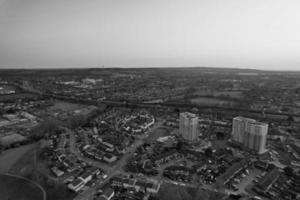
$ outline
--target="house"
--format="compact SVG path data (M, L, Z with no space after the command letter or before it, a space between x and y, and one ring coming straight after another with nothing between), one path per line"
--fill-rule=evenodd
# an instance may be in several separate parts
M158 192L160 188L160 184L152 183L147 183L146 187L146 191L152 193L158 193Z
M147 183L142 181L136 181L135 185L134 186L135 190L138 191L146 191Z
M272 185L272 184L276 182L280 175L279 169L275 168L274 169L267 173L260 181L257 185L257 187L260 187L258 188L265 192L269 190L269 189Z
M111 180L111 184L112 186L116 186L120 187L123 186L124 179L120 177L113 177Z
M154 158L153 159L154 163L157 165L159 165L163 163L167 162L172 159L176 159L180 156L179 155L174 149L174 151L170 151L159 155Z
M134 179L125 179L123 182L123 186L127 188L133 188L135 186L136 180Z
M67 171L70 173L75 171L81 168L80 167L79 165L72 164L72 165L68 167Z
M291 145L287 145L288 151L292 153L292 154L295 158L300 160L300 147L294 144L289 144Z
M79 179L81 179L85 184L92 180L92 175L94 175L90 172L86 172L80 176Z
M113 189L109 188L105 190L101 196L102 197L106 199L107 200L108 200L112 199L115 194Z
M221 184L225 184L238 173L244 169L245 169L251 164L251 160L246 158L245 158L240 161L236 163L235 163L230 167L229 167L225 173L218 178L218 183Z
M117 157L115 155L106 153L107 154L104 154L103 160L109 163L111 163L117 160Z
M123 187L128 189L132 188L136 190L137 191L148 192L152 193L156 193L158 192L160 188L160 184L155 182L150 182L143 180L139 180L127 178L119 177L113 177L111 180L111 185L114 186L119 187Z
M59 169L55 166L56 167L52 167L51 169L54 174L58 177L62 176L64 173L63 171Z
M85 184L85 183L82 179L78 178L76 179L72 182L73 183L68 184L68 188L73 191L76 192L77 192L83 188Z
M93 175L98 175L102 172L101 171L99 168L93 167L89 170L92 174Z

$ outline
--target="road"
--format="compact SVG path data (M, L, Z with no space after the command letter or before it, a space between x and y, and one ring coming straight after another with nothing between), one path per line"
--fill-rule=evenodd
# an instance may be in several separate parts
M43 199L44 200L46 200L46 192L43 187L39 184L27 178L20 176L7 173L3 173L5 174L0 174L3 175L8 176L20 179L22 179L33 185L34 185L40 189L42 193Z

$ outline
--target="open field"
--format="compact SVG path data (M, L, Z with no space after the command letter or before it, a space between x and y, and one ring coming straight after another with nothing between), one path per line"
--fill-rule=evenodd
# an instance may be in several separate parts
M198 90L193 94L201 96L205 97L204 96L221 97L228 97L232 98L239 99L243 97L243 92L241 91L212 91L202 90Z
M169 199L176 200L195 200L193 199L202 200L214 200L221 199L225 196L223 194L210 191L201 189L186 187L170 184L163 184L157 195L160 200L171 200Z
M34 148L36 144L32 144L28 145L25 145L18 148L11 149L3 152L0 156L0 173L5 173L9 171L23 156L25 154L29 151Z
M234 101L224 100L216 98L208 97L196 97L198 98L193 98L189 100L193 103L194 103L202 105L234 105L235 103Z
M20 99L30 99L35 97L38 95L27 93L18 93L16 94L0 95L0 102L13 101Z
M49 111L56 111L58 110L66 112L71 112L77 109L79 109L83 107L84 107L84 106L77 104L67 102L63 102L59 101L57 102L55 102L54 105L48 108Z
M14 143L24 141L26 138L23 136L19 134L15 133L1 137L0 138L0 144L4 146L5 147L6 147Z
M11 149L14 151L8 151L3 153L0 157L0 172L6 173L8 172L11 174L18 175L24 177L33 177L34 173L34 158L35 150L37 150L37 143L32 145L23 146L16 149ZM49 174L42 170L41 169L45 163L42 163L38 155L37 154L36 160L37 158L37 177L39 177L37 182L44 187L46 192L47 200L69 200L73 199L76 194L68 190L65 184L60 184L52 183L49 185L47 178L41 178L43 177L47 177ZM1 198L1 179L0 181L0 200ZM29 198L29 200L34 200L38 198ZM28 200L25 198L19 198L21 200ZM10 198L14 200L18 200L18 198Z
M31 174L33 172L34 168L34 163L35 151L37 150L38 146L38 144L37 144L25 152L24 152L20 158L12 165L11 166L9 170L9 173L18 175L23 176L27 176Z
M166 128L160 127L156 129L153 129L153 130L145 140L145 142L150 143L154 142L160 137L162 137L170 135L169 131Z
M211 142L213 150L214 149L223 149L227 147L227 140L214 140L212 141Z
M43 195L43 191L36 185L29 181L22 178L1 174L0 175L0 199L7 200L42 200L44 199Z
M216 97L220 96L224 96L233 98L237 98L238 99L243 97L243 93L240 91L215 91L217 92L213 92L213 96L217 96Z

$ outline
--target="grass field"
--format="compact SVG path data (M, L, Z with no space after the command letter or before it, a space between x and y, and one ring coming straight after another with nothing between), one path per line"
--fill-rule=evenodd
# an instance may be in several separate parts
M24 177L33 178L44 188L46 192L47 200L72 200L76 194L68 190L65 184L55 183L57 182L48 183L48 179L43 178L48 176L47 170L41 170L47 167L44 162L40 159L37 152L36 160L37 158L37 162L36 169L34 163L35 151L38 151L37 144L35 146L27 147L25 150L24 148L16 149L17 150L6 156L6 158L12 159L10 156L16 155L15 161L4 167L10 174L18 175ZM25 151L23 153L19 152L23 150ZM1 192L0 195L0 200L2 200L1 197ZM21 200L27 200L26 198ZM2 163L0 159L0 164ZM36 172L36 176L35 173L33 173Z
M5 173L9 171L23 156L25 154L33 148L34 148L36 144L32 144L28 145L25 145L18 148L11 149L3 152L0 156L0 173Z
M227 141L225 140L215 140L211 141L211 142L213 150L214 149L223 149L227 147Z
M238 99L243 97L243 93L240 91L216 91L218 92L213 92L213 96L220 96L224 95L222 96L227 96L232 98L236 98Z
M198 98L193 98L189 100L193 103L194 103L202 105L209 105L213 106L222 105L233 105L235 102L234 101L224 100L216 98L208 97L196 97Z
M157 195L160 200L196 200L194 199L201 200L216 200L224 198L224 194L214 192L201 189L185 187L180 186L171 184L163 184Z
M24 179L10 176L6 175L0 174L0 199L3 200L43 200L43 193L41 189L31 182L28 181Z
M28 93L17 93L17 94L1 95L0 96L0 102L2 101L6 102L4 101L12 101L20 99L30 98L28 99L36 97L37 95L32 94Z
M162 137L170 135L169 131L165 128L162 128L160 127L152 131L149 135L145 140L145 142L150 143L154 142L160 137Z
M77 104L66 102L59 102L61 101L57 102L52 106L47 109L50 111L58 111L58 110L66 112L71 112L77 109L79 109L85 106L78 104Z
M243 92L241 91L211 91L201 90L197 90L194 94L201 96L207 96L220 97L224 96L234 98L239 99L243 97Z

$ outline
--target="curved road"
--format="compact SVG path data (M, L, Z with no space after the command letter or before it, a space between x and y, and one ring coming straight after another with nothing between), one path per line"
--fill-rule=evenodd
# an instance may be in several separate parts
M3 173L1 174L0 172L0 175L4 175L20 179L22 179L36 186L42 191L43 195L43 200L46 200L46 192L42 186L35 182L27 178L16 175L11 174L7 173Z

